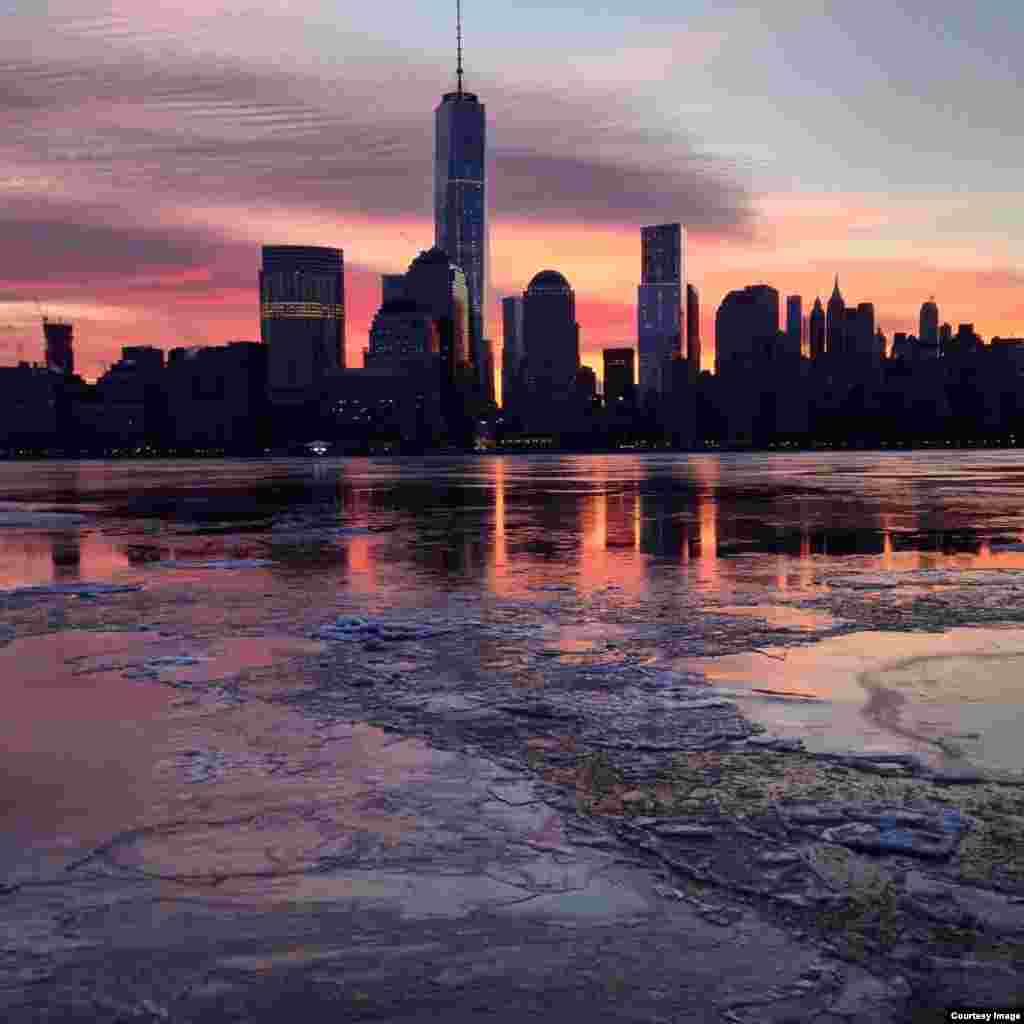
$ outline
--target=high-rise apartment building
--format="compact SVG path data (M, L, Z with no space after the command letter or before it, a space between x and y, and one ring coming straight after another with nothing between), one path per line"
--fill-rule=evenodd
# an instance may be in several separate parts
M668 361L682 354L682 301L685 278L685 231L678 222L660 225L643 227L641 233L641 283L638 289L638 328L639 388L642 399L651 393L660 394L664 389L664 378Z
M610 409L632 404L635 393L635 351L629 347L603 349L603 383L605 406Z
M458 25L457 89L444 95L435 112L434 204L435 224L435 243L465 274L469 298L470 351L479 393L486 399L494 401L493 357L487 350L485 315L489 287L487 254L488 228L485 183L486 148L486 119L484 106L475 94L463 90L461 16Z
M337 248L284 245L269 245L262 248L262 267L259 274L261 313L261 338L267 349L268 392L272 403L282 405L302 404L311 401L327 374L345 366L345 300L343 251Z
M73 328L70 323L54 321L44 318L43 325L45 344L45 362L47 369L71 376L74 371L73 336Z

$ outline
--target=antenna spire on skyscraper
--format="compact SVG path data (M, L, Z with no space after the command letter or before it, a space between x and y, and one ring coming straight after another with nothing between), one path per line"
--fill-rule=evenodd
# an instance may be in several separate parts
M461 98L463 90L462 40L461 31L461 0L457 0L457 94Z

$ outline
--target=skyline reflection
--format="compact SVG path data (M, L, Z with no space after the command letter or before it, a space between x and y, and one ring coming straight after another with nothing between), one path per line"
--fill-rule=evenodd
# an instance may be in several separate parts
M818 574L835 559L855 558L859 567L885 570L1024 566L1024 554L1011 548L1023 525L1024 489L1010 459L982 453L964 468L964 489L954 503L947 492L947 469L938 457L691 456L623 455L411 460L177 464L174 473L162 464L39 466L28 495L13 466L0 466L0 484L10 496L29 500L16 508L74 509L88 525L32 529L29 521L0 531L0 585L6 587L147 574L161 560L261 557L271 561L266 570L308 585L404 602L424 585L440 592L469 587L509 600L557 583L585 594L614 585L626 600L644 595L653 579L675 572L679 586L709 592L732 591L750 582L786 594L813 591Z

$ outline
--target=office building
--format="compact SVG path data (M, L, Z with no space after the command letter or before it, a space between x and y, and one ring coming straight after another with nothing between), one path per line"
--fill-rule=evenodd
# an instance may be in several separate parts
M576 391L579 396L586 401L591 401L595 399L597 394L597 379L595 371L589 366L581 364L578 369L576 375Z
M521 401L521 392L525 367L525 353L523 335L523 296L509 296L502 299L503 331L502 370L502 404L506 411L518 412Z
M44 318L43 325L45 344L45 362L46 368L54 372L70 375L74 374L73 329L71 323L54 321Z
M821 302L820 297L816 297L808 322L809 353L811 360L817 361L826 353L826 321L825 312Z
M953 335L952 325L947 322L943 322L939 329L939 344L940 354L946 354L949 350Z
M799 356L802 352L803 330L802 297L798 295L791 295L786 298L786 325L787 353Z
M575 296L567 280L558 271L546 270L535 275L523 296L523 332L528 394L525 415L532 424L542 430L559 430L565 422L566 408L575 395L577 372L579 368L579 329L575 315Z
M925 353L927 358L938 357L940 344L939 333L939 310L933 298L921 305L919 320L919 344Z
M391 273L381 275L381 306L395 299L404 298L404 294L405 274L400 274Z
M836 275L833 292L828 302L826 314L826 351L830 356L835 357L843 356L846 352L845 343L846 325L845 304L839 288L838 275Z
M458 38L457 89L444 95L435 112L434 204L435 224L435 246L445 252L453 263L464 271L469 299L469 342L472 365L479 393L485 400L494 401L493 358L487 351L485 315L489 286L487 252L488 226L485 181L486 157L486 109L475 94L463 90L461 20L457 26Z
M403 366L427 356L433 356L440 360L440 333L438 323L431 315L409 299L398 297L387 300L376 313L370 329L369 347L364 354L364 366Z
M682 292L685 279L685 231L679 223L643 227L641 233L641 283L638 289L638 335L639 389L642 400L649 394L659 395L664 389L664 378L668 361L682 353Z
M178 347L169 352L164 376L168 423L167 442L170 447L188 451L209 450L245 453L261 451L267 442L267 391L266 382L269 351L266 346L250 341L235 341L222 346Z
M635 350L628 347L603 349L603 382L605 406L609 409L633 405L635 398Z
M260 285L262 342L267 346L268 391L272 404L285 406L305 404L314 399L327 374L345 366L345 303L343 251L335 248L282 245L263 246Z
M466 276L461 268L452 262L444 251L436 247L419 254L413 261L404 279L404 298L429 315L437 326L443 372L448 380L464 379L472 367L470 347L470 303Z
M694 285L688 283L686 295L686 342L687 358L690 365L691 373L695 376L701 372L701 348L700 325L699 296L698 291Z
M753 369L757 364L773 357L775 353L779 323L779 295L776 289L763 284L732 291L726 295L716 314L716 374Z
M857 305L856 312L856 330L855 343L852 350L859 357L866 360L873 360L877 355L874 305L869 302L864 302Z

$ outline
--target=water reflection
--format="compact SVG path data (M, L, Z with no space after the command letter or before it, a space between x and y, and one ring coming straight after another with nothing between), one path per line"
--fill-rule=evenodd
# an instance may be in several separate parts
M367 595L408 597L417 588L472 588L504 598L523 594L533 585L568 584L585 593L613 583L633 598L662 583L674 565L679 585L714 593L750 583L786 594L810 590L821 567L834 559L855 559L859 567L886 570L1024 566L1024 553L989 543L995 533L1012 543L1021 529L1024 482L1012 454L969 456L692 456L656 455L492 457L465 459L297 461L0 466L0 491L23 509L103 510L104 524L88 519L88 528L0 529L0 585L109 578L131 567L141 571L186 549L203 557L242 557L239 536L245 534L248 556L270 556L269 572L293 583L321 581ZM310 541L310 523L324 528ZM203 539L189 546L182 534Z

